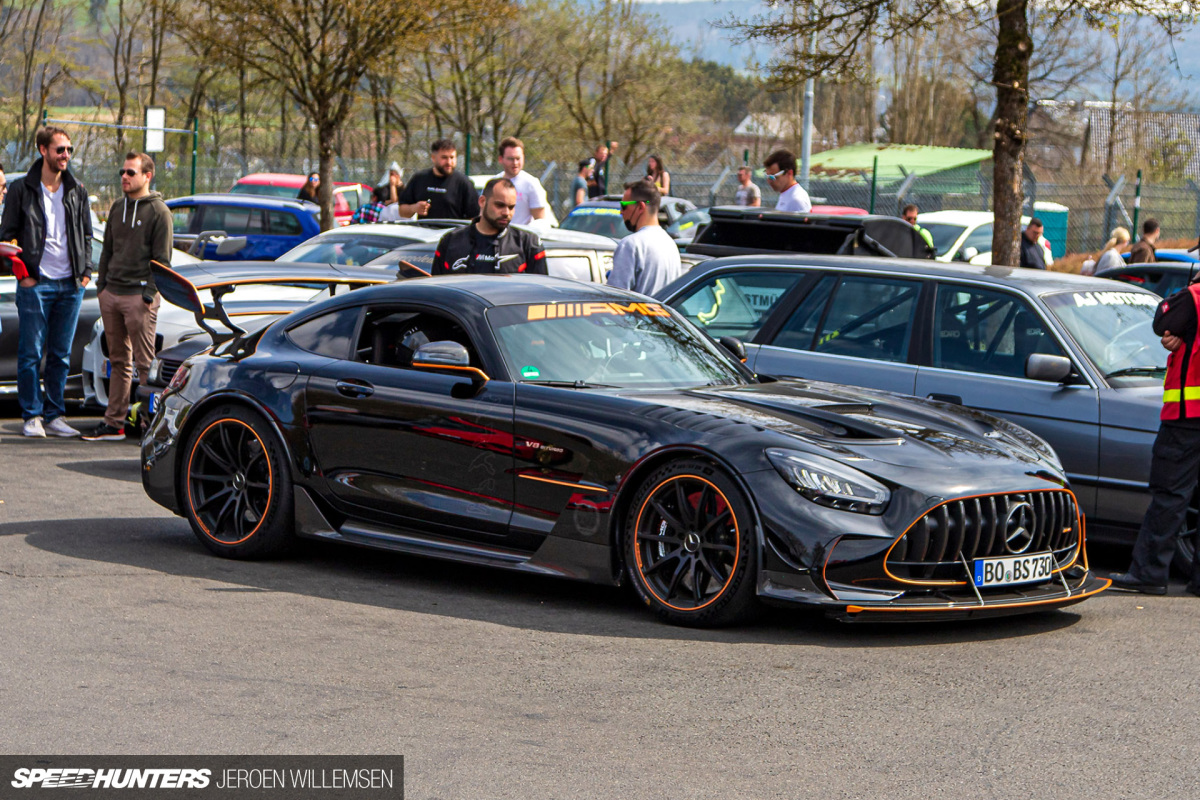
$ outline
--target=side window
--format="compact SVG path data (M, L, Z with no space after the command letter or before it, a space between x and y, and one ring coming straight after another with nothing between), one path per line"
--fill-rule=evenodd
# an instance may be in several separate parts
M1052 335L1044 326L1041 320L1022 298L1002 292L967 286L943 285L938 288L934 328L933 366L948 369L977 372L1008 377L1024 377L1026 359L1032 354L1065 355Z
M272 234L281 235L297 236L303 234L302 226L299 220L293 214L283 211L267 210L269 232Z
M799 283L807 274L800 271L765 271L719 275L691 288L688 293L671 304L693 323L715 339L729 335L749 341L757 334L763 322L786 292Z
M777 334L771 345L779 347L801 350L811 350L816 333L826 307L838 280L837 276L824 276L816 286L812 288Z
M261 210L256 208L229 206L214 206L205 206L202 227L206 230L224 230L229 236L237 235L260 234L264 232L263 215Z
M360 205L359 200L359 193L357 188L351 188L344 191L338 192L338 196L342 198L352 212L358 209Z
M977 228L967 236L959 252L965 251L966 248L973 247L981 253L987 252L991 252L992 248L993 234L993 223L987 223Z
M571 279L584 282L591 282L592 278L591 267L591 260L585 255L548 255L546 259L549 276Z
M405 369L411 368L413 355L422 344L439 341L455 341L466 347L471 359L471 366L481 367L477 352L463 328L456 322L439 314L393 307L369 308L356 345L355 360L367 363Z
M287 331L287 336L294 344L302 349L328 357L346 359L350 356L352 341L361 307L353 306L328 313L296 325Z
M195 210L195 206L179 206L171 209L173 225L173 232L176 234L186 234L190 232L191 223Z
M866 276L848 276L840 280L823 320L819 324L816 337L811 349L818 352L896 362L906 362L920 284L916 281L871 278Z

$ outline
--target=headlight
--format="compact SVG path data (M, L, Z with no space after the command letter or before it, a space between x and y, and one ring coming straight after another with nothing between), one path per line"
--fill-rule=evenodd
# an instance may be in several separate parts
M151 384L158 384L161 370L161 359L156 357L152 362L151 366L148 372L147 382Z
M878 515L883 513L890 498L890 491L886 486L853 468L830 459L802 452L774 448L765 450L768 459L786 481L807 499L824 506L859 513Z

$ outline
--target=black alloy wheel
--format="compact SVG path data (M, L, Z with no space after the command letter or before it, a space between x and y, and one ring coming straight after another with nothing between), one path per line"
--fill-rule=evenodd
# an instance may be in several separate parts
M185 512L195 534L206 547L219 556L235 558L256 558L278 554L289 544L292 524L292 490L281 443L263 418L246 407L232 405L218 408L207 414L193 429L184 452L181 493Z
M710 627L745 621L757 607L754 582L757 558L756 536L749 507L738 487L724 473L704 461L675 461L655 471L643 481L632 503L625 531L626 558L633 585L640 598L661 617L675 624Z
M1196 505L1196 497L1189 506L1183 532L1176 541L1176 548L1172 560L1171 567L1176 576L1188 581L1192 580L1193 570L1193 564L1196 554L1197 538L1197 523L1200 513Z

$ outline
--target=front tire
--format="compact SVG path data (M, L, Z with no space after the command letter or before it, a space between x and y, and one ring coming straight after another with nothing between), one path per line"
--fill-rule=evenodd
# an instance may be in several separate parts
M635 590L642 601L661 618L673 624L696 627L716 627L747 621L757 609L755 578L757 571L757 543L750 508L738 486L723 472L707 462L689 459L671 462L648 476L636 492L624 529L626 564Z
M243 406L230 404L213 409L200 420L187 440L181 474L182 507L194 533L204 546L217 555L228 558L247 559L270 557L283 552L291 541L293 526L292 486L282 443L266 421L258 414Z

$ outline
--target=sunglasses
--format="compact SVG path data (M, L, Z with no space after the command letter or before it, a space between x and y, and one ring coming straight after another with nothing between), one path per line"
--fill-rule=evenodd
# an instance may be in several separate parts
M781 170L774 173L766 173L764 177L768 180L773 180L777 179L781 177L785 174L786 170Z
M65 153L69 154L73 154L76 149L72 146L59 146L55 148L55 152L57 155L61 155Z
M140 173L136 170L132 169L119 169L118 172L118 177L124 176L133 177Z
M621 200L619 202L622 209L630 207L636 205L642 201L632 200Z

